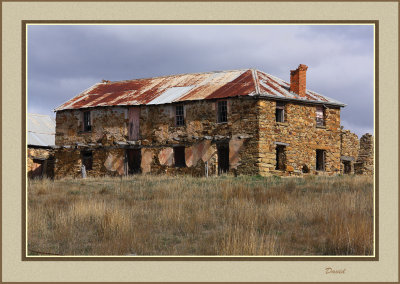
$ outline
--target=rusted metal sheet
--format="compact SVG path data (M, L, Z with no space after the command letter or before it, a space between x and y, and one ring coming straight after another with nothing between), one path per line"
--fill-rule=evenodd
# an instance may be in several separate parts
M152 150L150 149L143 148L141 149L142 153L141 154L142 158L141 163L141 167L142 173L150 173L151 171L151 165L153 161L154 154Z
M163 165L172 166L173 164L173 149L172 147L168 147L163 149L159 152L158 157L160 164Z
M244 140L242 139L238 139L238 137L232 137L234 138L229 141L229 160L230 168L236 169L240 164L240 155L239 153L241 149L244 142Z
M129 114L128 112L129 118L129 140L131 141L135 141L139 139L140 119L140 108L138 107L133 107L129 108Z
M123 175L124 173L124 160L122 156L114 155L110 153L109 154L105 162L104 163L105 168L110 171L116 172L120 175Z
M215 150L211 145L211 141L207 140L205 140L185 149L185 153L186 165L189 167L195 166L201 158L202 162L206 162L211 158L214 153L215 155Z
M252 96L257 95L280 99L288 99L331 104L335 105L344 106L344 104L332 99L309 90L306 90L306 97L301 97L294 93L289 91L289 83L261 71L252 69L237 70L191 74L173 75L169 76L113 82L107 81L96 84L82 93L58 107L55 111L67 109L75 109L102 106L131 105L164 104L183 101L224 98L240 96Z

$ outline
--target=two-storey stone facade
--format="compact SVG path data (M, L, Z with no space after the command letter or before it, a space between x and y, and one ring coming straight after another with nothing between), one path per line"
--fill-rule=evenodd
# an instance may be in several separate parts
M94 86L56 109L56 159L55 174L57 178L68 176L80 176L123 175L141 173L169 174L184 173L200 176L224 173L256 175L283 174L337 174L342 171L341 146L340 109L344 104L305 89L307 65L300 65L298 69L291 71L291 84L263 72L251 69L194 74L188 74L115 82L105 81Z

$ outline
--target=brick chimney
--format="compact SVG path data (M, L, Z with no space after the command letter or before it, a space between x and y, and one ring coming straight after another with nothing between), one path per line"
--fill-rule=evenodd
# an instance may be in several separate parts
M308 68L309 67L303 64L300 64L298 68L295 70L291 70L290 73L290 91L295 93L299 95L300 97L304 97L306 92L306 72Z

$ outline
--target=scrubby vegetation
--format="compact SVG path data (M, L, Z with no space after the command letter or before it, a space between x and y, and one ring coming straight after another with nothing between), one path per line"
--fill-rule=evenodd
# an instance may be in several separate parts
M101 178L50 180L28 180L28 255L48 254L63 255L266 255L373 255L373 178L362 176L317 177L296 178L262 177L233 177L227 176L208 178L153 176L133 176L121 178Z

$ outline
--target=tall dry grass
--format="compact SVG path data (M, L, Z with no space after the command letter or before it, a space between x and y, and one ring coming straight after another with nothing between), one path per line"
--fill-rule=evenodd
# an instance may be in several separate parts
M204 178L156 176L135 176L123 178L45 180L30 180L28 188L28 248L30 254L50 253L64 255L291 255L373 255L373 184L371 178L358 176L293 178L232 177Z

